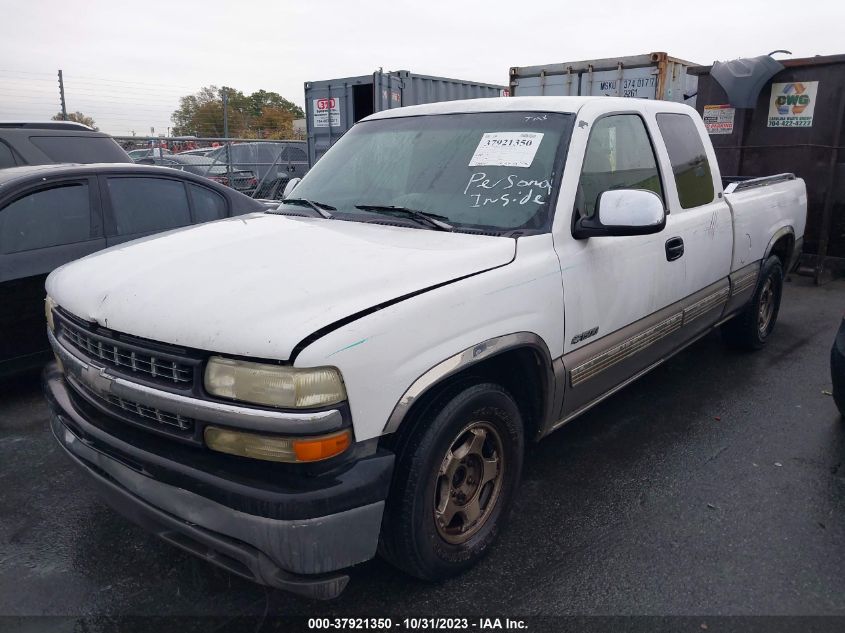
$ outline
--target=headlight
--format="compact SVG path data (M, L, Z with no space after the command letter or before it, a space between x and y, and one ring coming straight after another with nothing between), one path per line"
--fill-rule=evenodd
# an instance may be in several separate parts
M264 435L209 426L203 431L207 447L216 451L244 457L269 461L294 463L301 462L313 462L328 459L345 451L351 445L351 432L347 430L322 436L310 437L287 437Z
M53 310L56 306L55 302L48 294L45 298L45 314L48 327L51 331L55 332L55 328L53 316Z
M308 408L335 404L346 400L346 392L339 371L333 367L299 368L235 360L216 356L209 359L205 373L204 384L209 393L220 397L252 403L284 408Z

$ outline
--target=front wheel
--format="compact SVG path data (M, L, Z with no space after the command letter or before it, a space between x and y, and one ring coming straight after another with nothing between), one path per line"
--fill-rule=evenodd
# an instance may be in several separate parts
M447 391L434 401L417 419L415 430L400 449L393 487L386 506L381 548L382 555L394 565L417 577L427 580L437 580L456 575L473 565L486 554L504 524L511 499L520 479L523 459L523 424L519 409L513 398L500 386L490 383L480 383Z
M783 270L780 260L774 256L770 256L763 264L757 286L751 301L745 310L722 326L722 332L724 340L733 347L755 350L762 348L765 344L773 331L777 318L781 300L783 284Z

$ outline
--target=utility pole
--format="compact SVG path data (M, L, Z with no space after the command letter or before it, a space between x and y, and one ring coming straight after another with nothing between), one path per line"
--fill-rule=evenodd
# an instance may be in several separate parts
M225 86L222 90L223 119L224 133L224 138L228 139L228 98L227 89Z
M58 79L60 95L61 111L63 121L67 121L67 112L65 98L63 79L63 73L60 68L58 71Z
M224 131L224 137L226 142L227 177L232 173L231 153L231 146L228 140L229 135L228 128L228 89L224 86L222 90L223 119Z

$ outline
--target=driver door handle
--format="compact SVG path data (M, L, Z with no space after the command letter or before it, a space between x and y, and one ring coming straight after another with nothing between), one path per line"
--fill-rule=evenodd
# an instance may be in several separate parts
M665 248L667 261L673 261L678 259L684 255L684 243L682 237L674 237L667 240L665 244Z

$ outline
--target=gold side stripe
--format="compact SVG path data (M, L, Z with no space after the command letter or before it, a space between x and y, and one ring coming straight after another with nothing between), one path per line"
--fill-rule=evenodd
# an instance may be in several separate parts
M730 289L726 287L721 290L706 297L700 300L688 307L684 310L684 324L690 323L697 318L718 307L722 306L729 296Z
M683 312L679 312L649 329L626 340L620 344L598 355L576 367L570 373L570 382L573 387L578 385L646 348L681 328L683 320Z
M754 285L758 275L758 271L755 270L737 279L733 283L733 287L730 295L735 295Z

